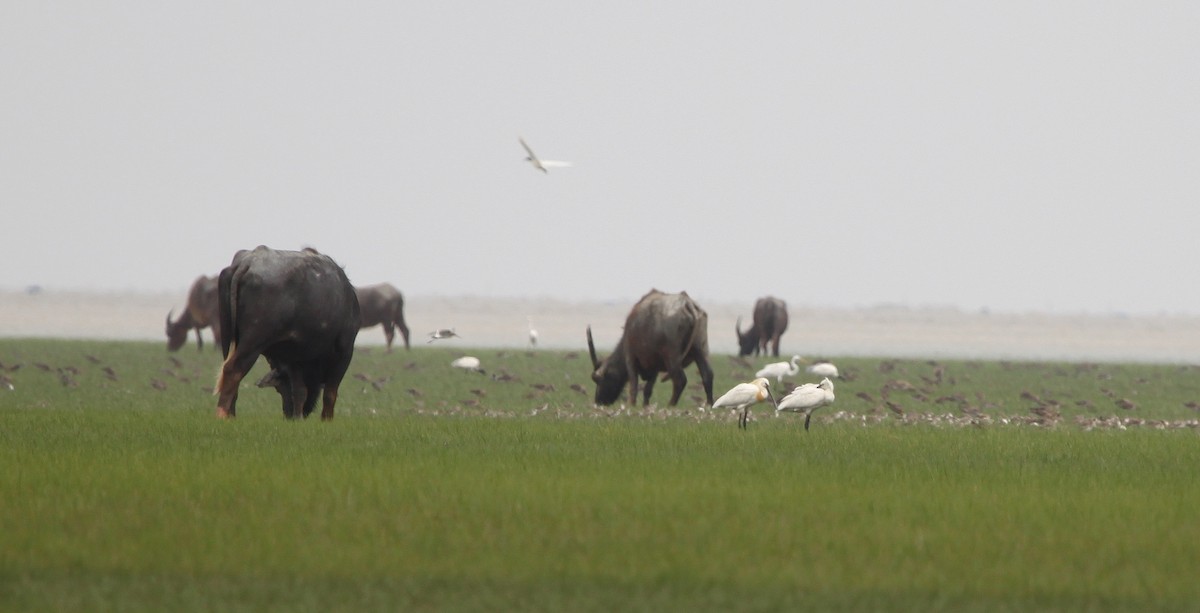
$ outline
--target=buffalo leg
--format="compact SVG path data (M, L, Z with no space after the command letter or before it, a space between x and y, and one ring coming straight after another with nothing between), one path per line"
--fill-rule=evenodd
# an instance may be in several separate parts
M656 373L646 380L645 387L643 391L643 406L649 405L650 399L656 380Z
M226 360L223 365L218 379L216 392L218 396L217 417L222 418L232 418L236 416L236 402L238 394L238 387L241 381L257 359L258 355L246 356L239 354L235 349Z
M301 369L293 368L289 373L288 384L288 391L290 402L285 402L285 408L288 410L285 418L293 420L304 418L305 414L303 410L308 400L308 389L303 376L299 376Z
M324 390L321 417L322 421L328 421L333 419L334 415L334 408L338 394L338 384L327 384Z
M195 328L198 346L198 351L203 351L203 341L201 332L201 328Z
M695 361L700 374L702 383L705 390L708 406L712 407L713 401L713 372L706 356L700 355Z
M399 313L395 323L396 326L400 332L406 349L410 349L409 338L409 330L404 321L402 313Z
M388 339L388 353L391 353L391 339L396 337L396 332L392 326L390 321L385 320L383 324L383 334L384 338Z
M673 384L673 389L671 398L668 406L672 407L676 406L685 389L687 382L687 378L683 367L678 365L672 367L668 375Z

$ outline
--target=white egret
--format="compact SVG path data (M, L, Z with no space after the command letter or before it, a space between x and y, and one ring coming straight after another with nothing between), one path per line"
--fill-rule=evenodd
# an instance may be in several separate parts
M451 361L451 367L460 368L469 371L483 373L484 371L481 367L481 363L478 358L471 356L464 356Z
M829 378L839 378L839 372L837 368L834 364L826 362L819 362L806 367L806 372L819 376Z
M758 371L755 375L756 377L773 378L777 378L777 383L782 383L783 376L795 376L799 371L799 367L796 362L802 359L799 355L793 355L790 362L779 362L768 364Z
M777 411L788 411L804 413L805 417L804 427L808 432L811 415L818 408L832 404L835 398L833 384L827 376L819 384L809 383L799 386L778 402L776 406Z
M530 347L536 348L538 341L539 335L537 330L533 326L531 317L528 320L528 327L529 331L528 334Z
M527 143L523 139L519 137L520 143L527 152L529 156L525 160L530 162L534 167L544 173L548 173L548 168L555 167L568 167L572 165L570 162L549 160L543 160L537 157Z
M431 343L435 340L445 339L453 337L463 338L461 336L457 335L454 329L450 328L451 329L439 329L429 333L430 340L426 343Z
M773 405L778 406L769 388L769 382L767 378L759 377L751 382L738 384L719 398L712 406L714 410L720 408L730 408L739 409L743 412L739 417L739 428L746 428L748 421L749 406L768 399L770 399Z

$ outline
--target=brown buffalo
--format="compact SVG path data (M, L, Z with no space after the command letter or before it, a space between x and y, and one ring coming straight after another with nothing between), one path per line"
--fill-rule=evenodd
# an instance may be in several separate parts
M409 340L409 330L405 323L403 311L404 307L404 300L402 294L393 285L385 283L355 288L361 312L361 328L366 328L382 323L389 353L392 349L395 329L399 329L406 349L410 349Z
M665 372L664 381L669 378L673 381L673 393L668 406L676 405L687 383L684 368L695 362L701 377L709 406L713 401L713 373L708 361L707 313L685 293L667 294L652 289L633 307L626 320L622 336L613 352L603 360L597 359L590 326L587 330L588 346L594 368L592 377L596 385L595 402L601 406L616 402L627 382L630 388L630 405L636 405L639 377L646 382L643 403L648 404L658 373Z
M203 349L201 329L211 326L214 343L219 349L221 345L220 323L219 319L217 278L202 275L195 280L189 292L187 305L179 319L172 321L173 310L168 313L166 320L166 331L169 351L178 351L186 341L190 330L195 329L199 351Z
M261 246L252 251L238 251L230 266L221 271L218 284L220 318L223 331L222 350L225 357L216 386L218 417L235 417L239 384L261 355L266 357L272 371L263 384L275 387L282 397L284 415L291 419L309 416L323 389L322 420L332 419L339 386L352 359L354 342L360 327L360 312L355 292L341 267L330 258L310 249L302 251L277 251Z
M768 296L758 300L755 305L753 315L753 322L751 328L744 333L740 330L740 316L735 324L735 330L737 334L739 346L739 356L745 356L751 353L755 355L766 354L768 345L770 343L772 355L778 357L781 337L788 327L788 315L786 303L782 300Z

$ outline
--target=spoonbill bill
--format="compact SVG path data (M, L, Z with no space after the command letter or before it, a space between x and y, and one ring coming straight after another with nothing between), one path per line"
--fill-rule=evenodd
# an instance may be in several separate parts
M755 374L756 377L773 378L777 378L777 383L782 383L783 376L795 376L799 371L799 367L796 362L802 359L799 355L793 355L790 362L779 362L767 364Z
M538 170L548 174L548 168L557 167L569 167L573 165L569 162L564 161L544 160L538 158L531 148L523 139L519 137L520 143L528 154L527 160Z
M439 329L429 333L430 340L426 343L431 343L436 340L445 339L453 337L462 338L461 336L457 335L454 329L450 328L451 329Z
M834 364L827 362L819 362L806 367L806 372L810 373L814 375L829 378L839 378L839 372L837 368Z
M485 373L481 367L481 363L478 358L471 356L463 356L452 361L450 365L455 368L460 368L469 371L481 373Z
M833 384L827 376L819 383L809 383L799 386L778 402L776 406L777 411L788 411L800 413L804 413L805 417L804 428L808 431L812 413L818 408L832 404L835 398Z
M748 423L749 406L770 399L773 405L778 406L770 390L768 378L759 377L748 383L740 383L720 397L712 406L714 410L720 408L730 408L739 409L743 412L739 417L739 428L746 428Z

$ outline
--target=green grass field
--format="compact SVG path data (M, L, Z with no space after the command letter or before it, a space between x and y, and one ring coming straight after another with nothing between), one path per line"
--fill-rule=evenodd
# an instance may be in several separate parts
M385 354L378 348L356 354L333 423L284 421L276 392L243 385L237 420L217 421L211 389L219 362L216 352L167 354L160 343L0 340L0 364L14 389L0 392L0 611L105 610L951 610L1194 610L1199 601L1200 501L1199 370L1186 366L842 359L837 404L818 412L807 435L794 414L776 418L760 407L748 431L738 431L733 414L697 410L698 387L690 385L679 407L594 409L587 353L478 350L488 375L452 371L447 363L464 352L444 346ZM716 394L751 376L756 367L715 355ZM665 403L670 384L659 384L654 398Z

